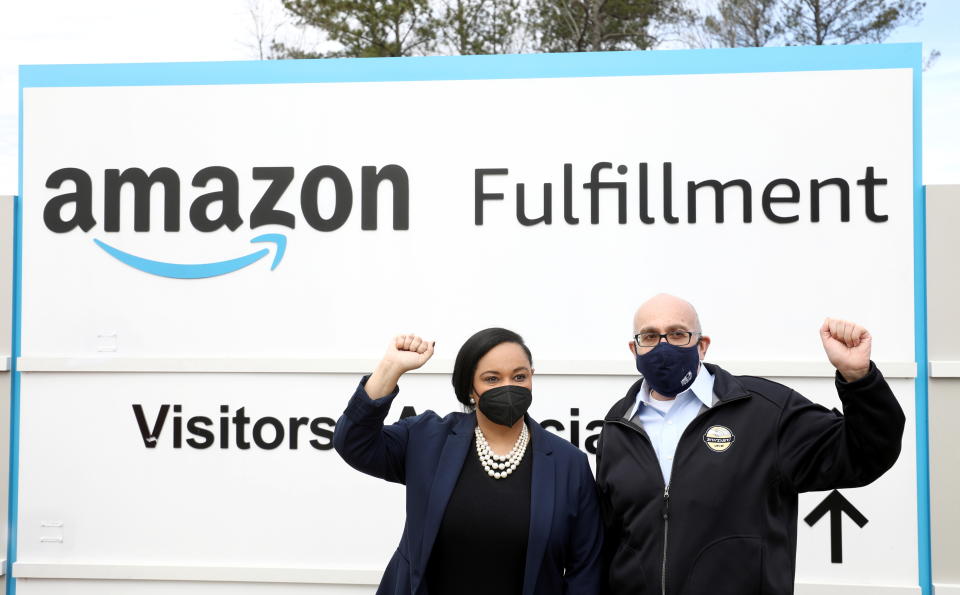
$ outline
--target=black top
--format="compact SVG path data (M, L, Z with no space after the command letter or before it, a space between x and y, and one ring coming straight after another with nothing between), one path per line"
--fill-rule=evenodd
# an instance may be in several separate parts
M512 474L502 479L491 478L483 468L476 451L475 436L445 511L432 551L426 574L429 595L520 595L522 591L530 518L532 442L528 443L523 459Z

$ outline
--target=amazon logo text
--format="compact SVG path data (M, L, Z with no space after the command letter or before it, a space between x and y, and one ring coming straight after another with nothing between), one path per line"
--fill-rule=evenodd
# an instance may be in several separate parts
M133 208L133 231L150 232L154 227L151 218L151 200L154 195L162 200L162 228L164 232L179 232L183 223L183 197L181 175L169 167L159 167L149 173L140 168L106 169L103 173L103 201L99 222L94 209L93 177L81 168L67 167L51 172L46 181L46 188L68 191L49 198L43 209L44 224L52 232L62 234L79 229L86 233L95 229L101 221L104 233L121 231L121 209ZM297 214L277 207L295 178L294 167L252 167L251 180L265 183L259 199L246 216L241 212L240 181L237 173L226 166L210 166L196 171L191 180L191 187L204 192L190 199L186 220L199 232L213 232L224 228L235 232L247 223L251 230L270 225L296 229ZM300 184L300 216L307 225L320 232L334 232L346 223L354 208L354 186L346 172L333 165L322 165L309 170ZM362 230L377 230L378 224L377 210L381 186L388 182L392 192L393 230L409 230L409 179L402 166L391 164L382 167L362 166L360 172L360 225ZM123 263L148 273L172 278L203 278L229 273L249 265L265 256L270 250L264 249L230 260L213 263L171 263L143 258L95 237L95 245ZM272 269L278 265L286 247L286 235L270 232L251 238L253 243L270 242L276 245ZM323 181L326 194L332 190L333 210L325 215L321 212L320 203Z

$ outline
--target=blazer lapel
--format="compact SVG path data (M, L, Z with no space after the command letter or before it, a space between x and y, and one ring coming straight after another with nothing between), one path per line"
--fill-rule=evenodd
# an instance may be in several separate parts
M417 571L414 576L413 592L418 592L419 586L424 577L432 548L447 505L463 466L473 435L473 429L476 424L475 415L468 415L455 425L446 438L430 490L424 519L420 552Z
M530 525L524 575L523 595L533 595L542 561L550 535L555 501L555 462L552 452L546 442L546 432L538 423L527 417L527 423L532 435L533 458L532 465Z

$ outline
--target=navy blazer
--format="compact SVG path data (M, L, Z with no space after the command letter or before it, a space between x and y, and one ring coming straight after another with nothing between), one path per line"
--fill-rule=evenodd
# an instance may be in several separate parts
M333 443L337 451L349 465L367 474L406 485L406 522L400 543L386 569L377 595L427 595L425 575L433 545L447 505L471 446L476 420L475 414L452 413L442 418L430 410L385 427L384 420L399 389L382 399L371 400L364 390L364 377L335 427ZM545 430L527 416L533 454L532 467L530 524L522 595L595 595L600 592L602 532L595 482L585 454L567 441Z

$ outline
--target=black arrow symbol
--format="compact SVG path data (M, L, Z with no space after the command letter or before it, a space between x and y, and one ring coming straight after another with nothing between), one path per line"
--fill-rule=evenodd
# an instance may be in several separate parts
M868 519L859 511L837 490L833 490L814 510L805 517L804 521L811 527L815 524L828 512L830 513L831 541L831 563L842 563L842 538L841 513L846 513L861 529L868 523Z

